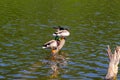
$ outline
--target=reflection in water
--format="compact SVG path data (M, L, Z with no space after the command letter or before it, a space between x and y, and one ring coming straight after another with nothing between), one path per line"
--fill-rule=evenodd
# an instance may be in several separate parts
M68 57L67 59L66 55L63 54L66 54L62 52L61 54L58 54L54 56L50 56L46 58L47 62L46 60L45 64L50 65L51 70L50 68L49 73L51 74L50 78L57 78L60 73L61 70L66 66L67 66Z
M26 80L33 79L37 79L37 76L35 75L39 75L43 76L39 78L43 79L47 78L46 77L50 79L54 79L59 78L59 74L62 73L60 72L64 70L62 69L64 69L65 72L66 70L63 68L65 67L67 66L68 59L66 55L64 54L66 53L60 52L62 53L58 55L58 54L54 56L50 56L52 55L45 57L46 58L41 61L41 60L38 62L36 62L30 66L29 65L29 69L25 70L27 69L21 69L23 70L19 71L19 73L11 75L12 76L16 77L14 79ZM43 69L41 69L42 66ZM45 71L49 70L48 71L48 72ZM45 68L46 66L46 70ZM48 76L49 74L49 78ZM43 77L45 78L42 78Z

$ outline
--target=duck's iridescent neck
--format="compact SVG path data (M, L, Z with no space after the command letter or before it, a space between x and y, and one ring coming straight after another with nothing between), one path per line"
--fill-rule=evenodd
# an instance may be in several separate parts
M65 37L61 36L63 37L55 36L55 40L59 41L65 39Z
M55 40L59 41L60 39L60 37L59 36L55 36Z

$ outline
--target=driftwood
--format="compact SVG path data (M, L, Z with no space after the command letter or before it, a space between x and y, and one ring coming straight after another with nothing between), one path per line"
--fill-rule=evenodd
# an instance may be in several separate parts
M65 39L61 39L58 47L57 48L57 49L51 51L51 52L53 56L59 52L64 45L65 43Z
M118 70L118 66L120 59L120 46L117 46L114 52L114 53L113 55L109 46L108 44L108 47L107 52L109 59L109 63L108 70L106 75L105 80L117 80L116 76L117 77Z

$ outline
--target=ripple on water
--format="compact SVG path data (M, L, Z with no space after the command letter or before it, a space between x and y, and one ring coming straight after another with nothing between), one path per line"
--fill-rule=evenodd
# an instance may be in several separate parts
M10 64L4 63L0 63L0 67L6 67L10 66Z
M7 74L11 71L6 69L0 68L0 69L0 73L3 74Z
M0 75L0 79L5 79L5 77Z
M29 52L22 52L19 54L29 55L31 53Z
M1 48L0 48L1 51L3 49Z
M8 47L10 47L15 46L11 43L7 43L1 42L2 45Z
M3 62L2 58L1 60L0 58L0 63Z
M95 52L94 54L89 54L89 56L84 55L86 54L82 54L79 52L73 52L75 53L71 55L75 56L77 53L78 56L73 59L73 61L69 61L70 73L71 71L76 74L75 77L76 76L77 79L78 75L77 77L76 75L79 74L79 76L81 76L82 79L86 80L88 80L84 78L88 78L90 80L91 77L91 80L94 79L101 78L103 78L104 75L102 74L106 74L105 73L107 69L106 59L107 60L104 56L106 55L101 54L100 53L98 57L97 55L95 54L99 52ZM81 56L78 55L80 54ZM101 79L97 79L99 80ZM79 56L79 59L78 57ZM83 78L82 77L83 75Z
M10 77L14 77L11 79L15 78L13 79L34 79L38 77L36 76L35 76L23 74L17 73L19 74L11 74L7 75Z

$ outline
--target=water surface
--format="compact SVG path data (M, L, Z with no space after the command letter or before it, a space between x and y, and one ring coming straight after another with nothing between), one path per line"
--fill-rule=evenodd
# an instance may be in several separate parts
M0 3L0 59L0 79L4 80L14 80L18 79L23 80L54 80L52 79L59 80L100 80L104 79L107 71L108 63L108 58L106 53L107 45L110 45L113 50L116 45L120 45L119 39L120 33L119 34L120 16L120 0L91 0L93 1L87 0L63 0L65 1L57 0L27 0L23 1L19 0L1 0ZM50 50L45 50L40 47L45 43L45 42L54 38L52 34L55 30L51 28L59 25L65 27L69 29L71 34L66 40L65 46L62 49L60 53L63 53L65 57L65 65L60 64L59 68L58 73L53 73L51 67L55 62L45 58L50 55ZM119 74L118 72L118 79L120 79Z

